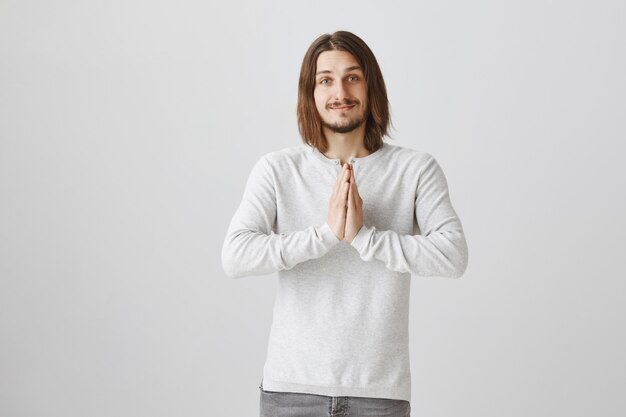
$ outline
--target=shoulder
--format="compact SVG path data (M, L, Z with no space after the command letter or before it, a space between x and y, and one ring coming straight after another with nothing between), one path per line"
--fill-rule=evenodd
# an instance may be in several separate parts
M433 161L435 161L433 155L426 151L399 145L393 144L386 142L385 145L388 149L386 153L387 158L395 164L406 165L410 165L416 167L420 167Z
M262 163L271 168L281 170L299 166L307 159L307 155L311 153L311 148L303 144L289 147L268 152L262 155L257 163Z

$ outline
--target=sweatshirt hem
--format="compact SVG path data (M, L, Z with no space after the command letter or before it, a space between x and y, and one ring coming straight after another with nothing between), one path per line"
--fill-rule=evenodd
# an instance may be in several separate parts
M316 227L319 235L322 241L329 248L336 244L340 241L334 233L326 221L321 225Z
M289 382L279 381L263 378L260 388L265 391L278 392L283 392L302 393L335 397L344 396L393 399L411 401L411 389L410 385L400 386L379 386L357 387L335 386L330 386L303 384Z
M362 257L366 247L368 246L371 239L371 236L374 231L374 227L368 227L363 224L359 232L355 236L350 244L355 248L361 257Z

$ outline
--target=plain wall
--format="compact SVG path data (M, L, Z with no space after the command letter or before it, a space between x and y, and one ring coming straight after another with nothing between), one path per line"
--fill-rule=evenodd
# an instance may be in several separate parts
M295 114L300 63L308 46L320 34L345 28L362 37L375 53L387 82L394 127L392 143L429 152L437 158L447 176L452 202L463 223L469 247L469 268L462 279L412 277L410 330L413 417L624 416L626 401L625 219L626 7L623 1L495 1L369 2L39 1L0 1L0 410L1 416L258 416L259 391L276 287L276 274L232 280L221 270L220 251L228 223L239 203L252 164L264 153L300 144Z

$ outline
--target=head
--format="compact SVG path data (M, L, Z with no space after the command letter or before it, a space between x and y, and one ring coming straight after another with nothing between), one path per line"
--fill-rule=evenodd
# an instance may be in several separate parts
M326 34L319 37L312 43L304 57L300 74L297 112L299 128L303 141L325 152L328 144L323 131L323 127L339 133L347 133L365 124L364 146L372 153L383 145L383 136L387 135L390 122L389 105L383 77L375 57L365 42L355 35L346 31L338 31L332 34Z

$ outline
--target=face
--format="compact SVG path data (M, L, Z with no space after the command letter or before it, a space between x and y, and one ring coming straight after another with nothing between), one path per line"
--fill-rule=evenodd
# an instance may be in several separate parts
M338 133L347 133L357 128L364 123L368 116L367 97L367 85L363 71L352 54L345 51L325 51L320 54L317 60L316 77L316 82L314 90L314 97L316 106L324 126Z

